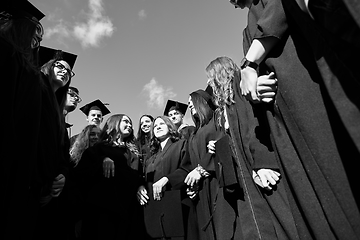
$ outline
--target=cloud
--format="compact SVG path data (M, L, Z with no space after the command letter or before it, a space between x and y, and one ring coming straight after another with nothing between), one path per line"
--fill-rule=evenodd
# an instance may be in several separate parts
M111 21L108 17L103 15L104 10L102 6L102 0L89 0L90 13L87 14L88 18L86 23L77 23L74 27L73 31L74 35L81 43L83 47L94 46L98 46L100 41L104 37L111 37L115 29Z
M153 78L154 79L151 79L149 83L145 84L143 88L143 92L144 92L148 95L149 99L147 103L150 108L163 109L165 105L165 100L166 102L169 98L173 98L176 97L176 93L172 92L172 88L166 88L161 85Z
M64 42L63 41L65 38L70 39L74 39L79 40L83 48L90 47L95 47L99 46L101 40L105 37L111 37L115 29L114 25L108 17L104 15L103 0L89 0L89 7L90 11L87 13L85 13L86 17L86 22L78 22L74 24L64 21L63 19L55 20L55 16L51 15L50 21L54 21L57 22L55 26L45 29L44 38L56 37L58 41Z
M60 22L54 26L50 28L47 28L45 32L44 33L44 38L50 38L54 35L57 35L61 37L62 38L66 38L70 37L71 33L68 28L64 23L62 19L58 21Z
M138 16L140 20L144 20L147 16L147 14L143 8L142 10L141 10L138 12Z

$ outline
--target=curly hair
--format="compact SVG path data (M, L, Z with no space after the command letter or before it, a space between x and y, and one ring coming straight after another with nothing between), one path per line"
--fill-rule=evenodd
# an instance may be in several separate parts
M124 114L114 114L108 118L99 136L99 142L103 142L108 145L115 146L115 143L119 137L121 133L120 130L120 124L124 116L128 117L132 125L132 123L131 118ZM135 143L135 137L132 128L132 130L129 136L127 136L124 140L126 147L134 154L139 158L140 154Z
M208 79L208 85L212 86L213 92L213 100L217 108L215 112L217 119L217 123L221 126L223 125L224 119L222 118L225 105L231 105L235 103L234 98L234 90L232 86L234 78L240 78L240 69L233 60L228 57L222 56L224 57L219 57L210 62L210 63L206 68L206 72Z
M90 146L90 134L94 128L99 128L95 125L90 125L86 126L76 138L76 139L70 150L70 162L71 160L74 164L76 166L80 160L84 151Z
M156 120L160 118L161 119L164 121L168 128L169 132L169 136L172 141L177 141L180 139L180 135L176 127L172 121L166 116L159 116L155 118L151 126L151 130L150 151L152 155L158 152L160 148L160 141L159 139L155 137L154 130L154 124Z
M208 84L212 87L213 91L213 98L214 102L217 106L230 105L235 103L234 98L234 91L232 87L232 84L234 77L239 76L239 72L240 70L238 66L231 59L227 57L219 57L214 60L210 62L210 63L206 68L206 72L208 80Z

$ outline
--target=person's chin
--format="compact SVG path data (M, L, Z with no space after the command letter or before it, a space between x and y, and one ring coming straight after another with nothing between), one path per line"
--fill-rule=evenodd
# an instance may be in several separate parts
M142 129L143 132L146 133L150 132L150 128L148 129Z

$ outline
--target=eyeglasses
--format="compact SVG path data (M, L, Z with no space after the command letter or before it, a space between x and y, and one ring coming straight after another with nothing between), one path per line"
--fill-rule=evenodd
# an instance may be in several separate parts
M62 64L59 62L55 62L54 65L56 67L62 71L62 70L66 69L69 74L71 77L75 76L75 74L72 70L67 68Z
M68 93L70 96L70 97L74 98L77 103L80 103L82 100L78 94L74 91L72 89L68 89Z

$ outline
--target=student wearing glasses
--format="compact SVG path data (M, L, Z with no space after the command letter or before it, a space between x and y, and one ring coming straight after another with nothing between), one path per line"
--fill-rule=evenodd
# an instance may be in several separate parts
M67 98L65 106L64 113L65 117L69 116L68 115L68 113L72 112L76 109L78 105L82 100L79 95L79 91L76 87L70 86L69 87L67 94ZM73 125L66 122L66 129L67 127L69 134L67 135L71 136L71 128ZM67 119L66 119L67 121L69 120Z
M64 221L66 205L66 194L63 190L66 182L68 182L70 158L69 152L70 144L66 129L65 116L64 114L68 91L72 78L75 74L72 70L77 57L76 55L47 47L40 47L39 53L41 65L41 73L43 82L42 105L43 109L41 113L42 119L41 124L44 130L41 129L39 138L45 140L41 142L39 158L45 165L44 169L41 169L41 173L47 184L42 190L41 195L41 208L39 214L39 220L36 235L36 239L46 239L60 228L64 229L67 221ZM63 238L66 231L59 231L62 232L51 237L56 240L56 237Z
M76 109L78 105L82 100L80 96L79 95L79 91L76 87L70 86L69 87L67 94L67 100L65 106L65 115L69 114L68 113L72 112Z

